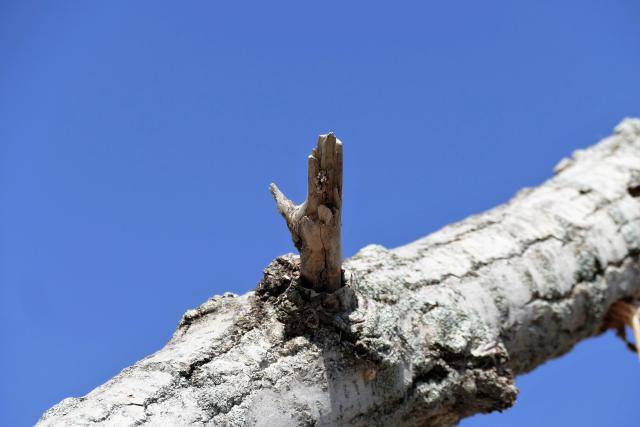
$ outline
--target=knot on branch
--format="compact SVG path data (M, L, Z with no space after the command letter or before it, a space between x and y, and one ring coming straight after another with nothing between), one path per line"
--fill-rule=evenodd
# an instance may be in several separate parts
M353 288L348 282L335 292L317 292L301 285L300 259L292 253L279 257L272 261L264 271L264 275L256 290L256 296L263 302L269 302L275 307L278 320L284 324L287 336L312 335L324 327L331 329L337 329L349 334L349 314L356 309L358 304L357 297Z
M640 171L633 171L629 180L627 190L629 194L633 197L640 197Z

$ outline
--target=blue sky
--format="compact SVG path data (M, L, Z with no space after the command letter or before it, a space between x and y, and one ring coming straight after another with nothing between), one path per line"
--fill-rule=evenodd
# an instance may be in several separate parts
M305 158L320 132L334 131L345 143L343 243L347 257L369 242L395 247L508 200L518 189L543 183L559 159L606 136L624 116L640 116L640 3L630 0L585 1L221 2L111 1L107 2L0 0L0 342L0 426L32 425L44 410L68 396L82 396L127 366L164 345L184 311L223 291L242 293L253 288L272 257L295 250L266 188L272 180L297 202L305 198ZM462 426L637 425L637 397L640 393L640 363L610 334L580 344L574 352L516 380L522 391L517 405L507 413L470 418Z

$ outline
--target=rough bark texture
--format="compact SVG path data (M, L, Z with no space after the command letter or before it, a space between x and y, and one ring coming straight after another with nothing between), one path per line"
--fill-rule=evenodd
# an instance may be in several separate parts
M213 425L230 426L263 425L450 426L475 413L506 409L512 405L517 394L514 377L570 350L578 341L601 333L605 313L613 303L637 293L640 288L640 202L637 177L640 172L640 120L626 120L617 127L614 135L558 164L555 176L538 188L521 191L507 204L448 227L408 245L391 250L369 245L343 264L347 285L333 293L316 293L300 285L298 259L291 255L278 258L269 265L255 292L215 297L185 314L173 338L164 348L134 365L82 398L67 398L44 414L39 425Z
M343 148L341 142L331 133L319 137L316 147L308 157L308 193L306 201L298 206L285 197L275 184L271 184L270 188L279 211L285 219L294 243L300 254L300 274L303 282L308 286L318 291L334 291L342 287L342 274L341 229Z

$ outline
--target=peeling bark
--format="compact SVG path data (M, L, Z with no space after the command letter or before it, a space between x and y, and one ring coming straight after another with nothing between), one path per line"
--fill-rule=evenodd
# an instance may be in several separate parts
M130 367L83 398L67 398L44 414L38 425L213 425L230 426L261 425L450 426L475 413L506 409L515 403L514 377L568 351L580 340L600 334L605 326L605 315L615 302L629 300L640 292L640 201L637 178L640 173L640 119L621 122L614 135L560 163L553 178L537 188L520 191L509 203L445 228L408 245L391 250L370 245L343 263L346 284L336 292L317 292L302 285L299 259L292 255L277 258L268 267L256 290L241 296L217 296L185 314L170 342L161 350Z

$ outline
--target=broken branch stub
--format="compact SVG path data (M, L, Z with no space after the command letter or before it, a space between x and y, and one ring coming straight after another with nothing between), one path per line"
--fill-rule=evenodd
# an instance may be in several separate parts
M640 293L634 298L630 298L617 301L610 307L606 315L603 330L611 328L617 331L617 335L625 342L630 350L637 353L640 358ZM635 343L630 342L627 338L625 329L627 326L631 328L635 339Z
M306 201L300 205L296 205L283 194L274 183L270 184L270 190L274 197L278 210L285 219L292 236L294 244L300 253L301 265L301 276L304 282L315 290L333 292L342 286L341 220L342 198L342 167L343 155L342 144L333 133L319 136L317 144L308 158L308 191Z

